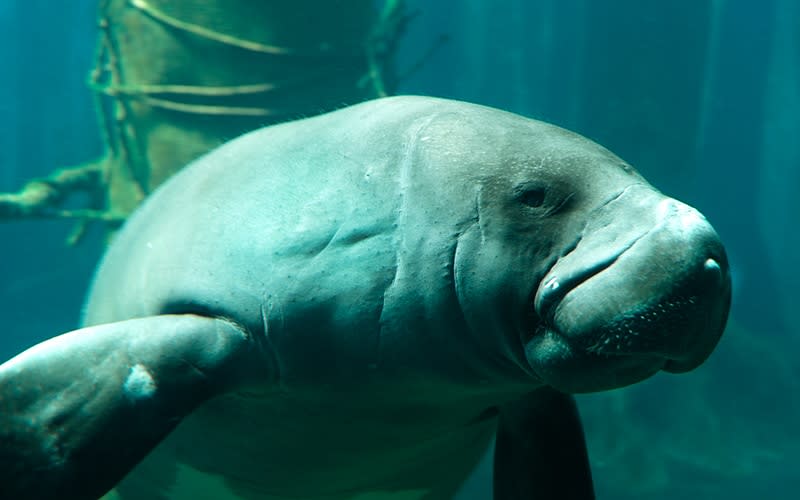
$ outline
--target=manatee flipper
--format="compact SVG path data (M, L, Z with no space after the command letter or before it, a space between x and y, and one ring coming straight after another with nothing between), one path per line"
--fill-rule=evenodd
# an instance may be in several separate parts
M536 499L541 500L590 500L595 498L584 436L576 405L572 396L547 388L543 388L528 394L523 398L501 408L495 445L494 478L494 500Z
M34 346L0 366L0 498L27 500L50 498L71 499L97 498L110 489L176 426L192 410L215 395L239 388L261 377L257 345L244 331L229 321L193 315L163 315L93 326L64 334Z

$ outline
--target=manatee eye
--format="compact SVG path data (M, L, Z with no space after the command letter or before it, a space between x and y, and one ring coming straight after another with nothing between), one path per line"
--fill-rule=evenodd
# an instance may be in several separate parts
M536 208L541 207L544 203L546 195L546 190L542 187L533 187L525 190L519 194L518 199L520 202L531 207Z

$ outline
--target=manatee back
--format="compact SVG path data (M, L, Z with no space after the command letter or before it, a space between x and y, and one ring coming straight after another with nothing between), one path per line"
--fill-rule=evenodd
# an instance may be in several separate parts
M266 290L280 288L278 274L287 273L327 245L335 236L359 238L358 233L388 231L398 199L397 166L406 152L407 132L413 122L428 110L448 101L411 97L373 101L317 117L261 129L232 140L190 164L155 191L130 218L111 245L99 267L86 307L85 324L94 324L173 311L177 304L195 303L198 307L215 309L248 323L257 323Z

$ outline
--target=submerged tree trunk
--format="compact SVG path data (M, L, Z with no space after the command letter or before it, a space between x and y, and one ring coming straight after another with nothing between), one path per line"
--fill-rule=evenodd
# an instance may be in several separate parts
M85 221L99 219L113 224L122 221L152 190L187 163L216 146L247 131L273 123L313 115L392 92L393 78L387 70L396 41L405 21L401 0L386 0L380 13L372 0L317 1L309 0L251 2L246 0L101 0L99 7L96 65L89 82L97 94L97 108L107 150L103 159L31 183L18 194L0 195L0 219L31 217L70 217ZM77 190L90 193L90 206L84 210L66 210L59 208L68 194Z

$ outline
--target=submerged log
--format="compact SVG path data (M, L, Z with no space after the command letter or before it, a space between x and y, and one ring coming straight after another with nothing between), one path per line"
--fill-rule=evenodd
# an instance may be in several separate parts
M246 0L104 0L99 3L96 60L88 82L96 94L96 106L107 149L103 157L84 166L60 170L47 178L31 181L18 193L0 194L0 221L27 218L76 218L83 222L97 220L116 226L158 185L193 159L235 136L265 125L322 113L342 106L391 93L395 79L389 69L396 42L408 18L401 0L386 0L379 11L371 0L327 1L307 0L250 2ZM72 193L87 193L87 207L68 210L61 207Z

